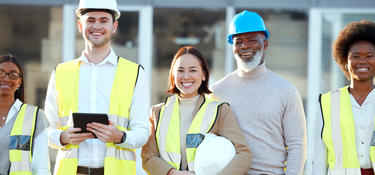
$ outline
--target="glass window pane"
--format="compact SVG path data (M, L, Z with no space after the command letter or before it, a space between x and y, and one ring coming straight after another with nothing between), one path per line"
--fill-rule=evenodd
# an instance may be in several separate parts
M0 25L0 36L1 40L0 45L0 54L12 53L21 61L25 71L24 84L25 82L25 102L43 107L44 107L44 103L46 91L50 75L54 68L61 59L62 17L62 10L61 6L32 6L0 5L0 20L2 21L2 25Z
M155 38L154 47L153 71L152 76L152 93L151 104L155 104L161 102L169 95L165 93L167 87L169 68L174 55L180 47L188 45L193 45L200 51L208 63L210 71L210 82L213 82L224 76L225 38L225 10L201 9L176 9L156 8L154 11L154 34Z

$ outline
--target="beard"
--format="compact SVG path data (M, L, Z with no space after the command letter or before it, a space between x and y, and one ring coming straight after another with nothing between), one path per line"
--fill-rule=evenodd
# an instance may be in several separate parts
M245 70L243 71L249 72L256 68L260 63L261 60L263 56L263 53L264 49L263 48L260 50L255 52L257 53L252 57L254 58L248 61L244 61L239 54L235 54L235 58L237 63L238 69Z

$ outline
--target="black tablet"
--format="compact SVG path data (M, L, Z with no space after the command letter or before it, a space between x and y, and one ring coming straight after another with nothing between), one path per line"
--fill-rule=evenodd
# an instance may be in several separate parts
M109 124L107 114L95 113L73 113L72 116L73 116L73 120L74 128L81 128L81 131L78 133L83 133L90 132L86 130L87 124L90 123L94 122L101 123L107 125Z

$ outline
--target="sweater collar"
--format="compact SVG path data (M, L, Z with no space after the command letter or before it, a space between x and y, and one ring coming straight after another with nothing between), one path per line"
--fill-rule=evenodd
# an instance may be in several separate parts
M267 69L265 65L266 63L266 61L263 62L263 63L252 70L248 72L247 72L243 70L238 69L235 71L237 76L239 76L241 78L248 79L252 79L257 78L261 76L265 75L265 74L267 71Z

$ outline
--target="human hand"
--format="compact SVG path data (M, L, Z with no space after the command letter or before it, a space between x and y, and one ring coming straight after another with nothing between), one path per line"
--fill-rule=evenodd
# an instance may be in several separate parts
M195 173L188 171L179 171L175 169L171 169L168 173L167 175L195 175Z
M81 128L68 128L68 129L62 132L60 136L60 141L62 145L73 144L71 145L76 145L90 138L94 138L94 135L91 133L75 133L81 131Z
M109 125L98 123L95 122L87 124L87 130L92 132L102 141L106 143L111 142L117 143L121 142L121 139L124 133L120 130L109 120Z

